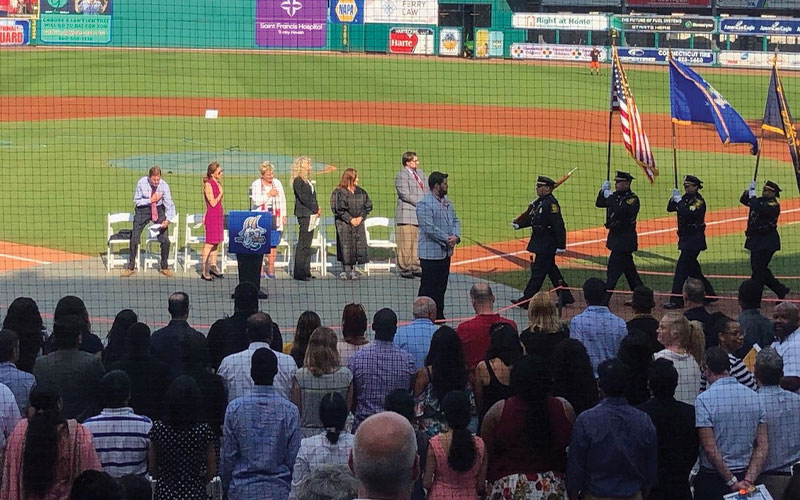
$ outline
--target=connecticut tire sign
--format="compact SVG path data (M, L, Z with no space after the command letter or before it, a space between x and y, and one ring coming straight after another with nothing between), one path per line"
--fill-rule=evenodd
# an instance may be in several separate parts
M612 27L625 32L675 32L698 33L713 33L716 27L714 18L709 16L661 16L639 15L617 15L612 17Z

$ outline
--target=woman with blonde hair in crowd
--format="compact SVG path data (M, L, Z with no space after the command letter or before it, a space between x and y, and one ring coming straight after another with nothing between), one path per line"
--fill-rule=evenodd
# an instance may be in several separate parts
M339 354L337 348L337 338L332 329L325 327L317 327L310 337L305 355L304 366L295 372L292 390L292 401L299 407L301 431L303 438L311 437L320 433L323 429L323 424L320 418L320 406L323 396L332 392L340 394L347 404L348 412L352 406L353 390L352 383L353 375L347 367L341 366Z
M272 225L275 230L282 234L287 220L287 213L285 192L281 182L275 176L274 164L266 160L259 166L260 178L255 180L250 187L251 210L267 212L272 212L273 220ZM273 247L267 257L267 270L265 276L262 263L262 277L268 277L275 280L275 267L276 249Z
M311 182L309 177L312 170L312 160L306 156L302 156L295 159L291 167L291 176L292 186L295 198L294 215L298 218L299 230L298 239L295 249L295 260L293 276L294 280L308 281L312 278L310 270L311 244L314 230L310 226L312 215L320 216L320 210L314 186Z
M343 173L339 183L332 193L330 203L335 219L337 251L337 258L342 264L342 271L339 275L340 280L358 279L358 274L353 267L357 264L363 264L368 262L366 235L364 220L371 211L373 206L368 194L364 189L358 186L359 180L357 169L348 168Z
M693 405L701 387L701 372L700 365L705 348L705 339L702 326L699 322L690 321L678 312L669 312L663 316L658 329L658 341L666 347L653 355L654 359L665 358L672 362L679 374L678 383L675 393L675 399L682 402Z
M548 359L558 344L563 340L569 338L569 329L567 325L561 322L555 305L547 291L540 291L534 295L529 304L528 309L529 326L520 333L520 340L528 355L535 355Z
M370 341L366 338L367 322L367 318L365 310L361 304L352 303L345 306L342 316L342 339L338 342L337 347L340 357L342 365L348 365L350 359L354 354L367 345Z
M224 212L221 202L224 196L224 190L222 184L223 169L218 162L212 162L208 166L206 175L203 179L203 193L206 206L206 211L204 219L205 233L205 239L202 251L202 263L201 280L212 281L214 277L223 278L217 267L217 251L219 243L223 242Z

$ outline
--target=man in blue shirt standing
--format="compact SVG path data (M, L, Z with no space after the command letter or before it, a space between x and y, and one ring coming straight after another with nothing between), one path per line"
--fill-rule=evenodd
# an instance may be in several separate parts
M436 318L436 304L431 298L422 296L424 297L418 297L413 301L412 311L414 319L410 324L398 328L397 332L394 339L394 344L409 353L414 359L417 371L425 366L425 359L428 353L432 337L438 327L434 322Z
M437 319L444 319L444 299L448 283L451 258L455 247L461 240L461 226L452 204L447 197L448 189L448 175L440 172L434 172L429 176L428 183L430 190L417 204L416 211L419 226L418 243L418 250L422 272L418 296L432 297L437 306Z
M571 320L570 327L570 336L579 341L586 347L593 369L596 378L598 374L598 367L601 362L616 356L623 339L627 334L627 326L625 321L618 316L614 315L604 303L606 295L606 284L598 278L588 278L583 286L584 298L587 304L586 309Z
M624 396L630 375L629 368L615 357L601 363L598 369L598 384L603 400L596 406L580 414L574 424L569 450L566 474L566 487L570 500L612 498L620 500L641 500L658 481L658 445L656 431L648 414L629 405Z
M171 278L174 274L168 267L168 259L170 247L170 242L168 236L168 226L172 218L176 216L176 211L168 184L161 179L161 167L154 166L149 169L148 177L142 177L137 183L133 200L135 207L133 226L130 243L130 259L128 268L123 271L121 275L124 279L131 276L136 272L136 259L142 230L150 223L160 226L157 237L161 248L160 274Z
M722 500L724 495L751 487L758 476L767 457L768 441L765 406L759 395L729 375L730 365L728 354L720 347L712 347L704 353L704 370L709 387L697 397L695 405L696 421L701 444L700 457L700 470L694 481L695 497L707 500Z
M225 415L221 453L221 478L223 488L229 500L276 499L288 498L291 485L291 475L299 449L301 437L299 425L299 412L296 406L284 397L273 385L274 378L278 372L278 359L270 349L260 348L252 355L251 376L255 385L249 394L233 400L229 405Z

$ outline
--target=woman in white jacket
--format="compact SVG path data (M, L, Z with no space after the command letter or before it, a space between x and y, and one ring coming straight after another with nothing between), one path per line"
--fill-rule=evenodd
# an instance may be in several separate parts
M282 234L287 218L286 197L282 183L275 176L274 166L271 162L265 161L259 167L261 177L253 182L250 189L251 210L258 211L271 211L273 215L273 227ZM268 259L266 277L262 269L262 277L275 278L275 265L276 251L273 247L269 254L267 254Z

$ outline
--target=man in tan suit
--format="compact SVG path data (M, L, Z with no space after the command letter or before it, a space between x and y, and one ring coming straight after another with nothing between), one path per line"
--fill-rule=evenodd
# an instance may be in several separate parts
M395 176L395 186L397 194L397 201L395 218L396 222L397 264L400 277L412 279L421 276L421 269L418 254L418 223L416 213L416 205L428 191L425 173L419 167L419 160L417 154L412 151L406 151L401 158L403 167Z

